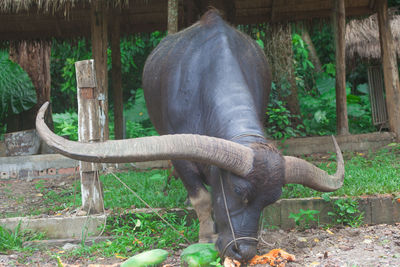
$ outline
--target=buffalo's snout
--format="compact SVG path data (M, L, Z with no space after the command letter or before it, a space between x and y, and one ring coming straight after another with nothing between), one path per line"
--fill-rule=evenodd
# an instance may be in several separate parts
M220 254L224 253L223 257L229 257L237 260L241 262L247 262L249 261L256 255L257 251L257 242L253 242L246 240L237 240L236 242L222 238L220 238L217 242L217 247L220 253Z

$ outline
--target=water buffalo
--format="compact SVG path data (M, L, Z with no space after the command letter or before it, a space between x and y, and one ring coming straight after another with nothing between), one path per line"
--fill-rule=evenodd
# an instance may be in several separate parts
M245 262L256 254L256 249L260 214L263 208L279 199L283 185L290 183L301 184L320 191L332 191L341 187L344 179L344 165L340 150L333 137L337 156L338 165L336 174L331 175L301 159L282 155L264 136L262 120L264 115L271 82L269 68L263 51L251 38L227 24L216 10L209 10L197 23L178 33L169 35L157 46L148 58L144 69L143 84L148 111L154 126L161 136L83 144L66 140L52 133L43 122L43 116L46 106L42 107L37 119L37 128L40 135L48 144L67 156L80 160L98 162L130 162L163 159L170 159L188 192L190 200L197 213L200 223L199 242L216 241L216 245L223 257L229 256ZM209 184L211 192L204 186Z

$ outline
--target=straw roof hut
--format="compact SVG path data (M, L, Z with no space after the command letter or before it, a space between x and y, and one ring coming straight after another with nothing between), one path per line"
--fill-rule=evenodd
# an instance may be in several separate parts
M99 1L95 0L0 0L0 40L32 39L39 38L68 38L82 36L90 36L91 31L90 10L91 4ZM220 0L177 0L179 8L179 28L185 28L197 20L199 16L205 12L209 6L213 6L225 12L229 21L234 24L257 24L267 22L281 22L301 20L310 20L314 18L328 18L332 16L333 1L329 0L236 0L232 1ZM121 24L121 34L127 34L167 29L168 0L105 0L108 10L117 9ZM346 10L346 16L356 16L370 14L374 11L372 0L354 0L345 2ZM116 15L111 12L110 19L111 24Z
M346 41L346 58L351 59L357 57L369 60L377 60L381 58L381 46L379 38L379 31L377 14L374 14L364 19L356 19L349 22L346 27L346 33L345 37ZM390 21L394 44L397 56L400 57L400 15L397 15L397 9L389 9Z

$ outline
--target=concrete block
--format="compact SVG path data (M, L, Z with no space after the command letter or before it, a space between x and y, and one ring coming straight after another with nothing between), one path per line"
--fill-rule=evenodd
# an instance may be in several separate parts
M382 132L380 133L372 133L355 135L337 136L336 139L342 151L358 152L378 149L390 143L394 142L395 138L395 134L388 132ZM285 140L284 144L276 143L278 147L281 147L283 152L288 155L300 155L316 153L321 153L334 152L334 147L330 136L320 136L316 137L293 138Z
M392 224L396 222L395 218L399 212L398 207L392 197L374 197L369 199L371 208L372 222L374 224L386 223L387 224Z
M363 197L363 198L358 199L359 206L359 210L362 212L364 212L363 218L363 222L366 224L372 224L373 220L372 218L372 214L371 207L370 198L366 197L367 198Z
M56 217L38 218L32 219L24 217L19 217L3 219L0 219L0 225L9 230L14 230L21 221L21 230L27 229L45 233L47 238L54 239L75 238L79 238L98 235L101 231L101 226L105 223L106 217L105 215L90 215L92 216Z
M263 211L262 218L263 226L265 227L272 226L276 226L280 227L281 225L281 210L280 203L278 200L278 202L265 208Z
M300 209L307 210L317 210L321 212L315 216L318 220L319 224L332 224L332 217L328 216L328 212L333 210L333 202L340 198L336 197L331 199L331 201L327 202L320 198L285 199L282 199L264 209L263 216L264 226L269 225L274 225L284 229L294 228L295 224L294 220L288 218L291 213L299 213ZM364 213L364 223L369 224L393 224L400 221L400 203L395 200L390 196L382 196L374 197L363 197L358 199L359 205L359 210Z

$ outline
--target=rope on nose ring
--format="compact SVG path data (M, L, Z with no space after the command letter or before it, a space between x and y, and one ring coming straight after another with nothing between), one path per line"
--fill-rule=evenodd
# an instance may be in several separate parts
M229 246L233 243L235 244L235 248L238 250L237 240L252 240L258 242L258 239L253 237L242 237L236 238L230 216L225 193L223 182L221 174L219 175L220 179L221 187L224 203L225 208L228 220L232 235L233 239L229 242L227 244L224 248L221 254L221 258L224 258L226 250L227 250Z

